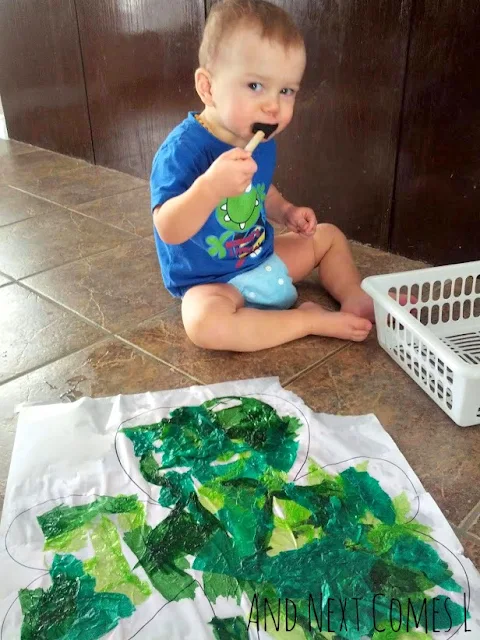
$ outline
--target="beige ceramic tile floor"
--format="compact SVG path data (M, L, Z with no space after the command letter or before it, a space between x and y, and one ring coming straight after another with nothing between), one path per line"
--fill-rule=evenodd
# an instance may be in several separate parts
M274 350L252 355L204 352L188 342L182 330L179 305L163 288L157 263L148 208L148 184L142 180L26 145L0 140L0 507L4 494L15 430L15 404L42 400L70 402L84 395L97 396L157 390L257 376L279 376L281 383L303 398L314 410L339 414L375 413L458 533L468 554L480 567L480 427L464 429L455 426L379 348L373 335L364 345L311 337ZM417 268L417 263L356 244L355 256L363 276ZM315 299L334 309L334 304L312 278L300 286L300 299Z

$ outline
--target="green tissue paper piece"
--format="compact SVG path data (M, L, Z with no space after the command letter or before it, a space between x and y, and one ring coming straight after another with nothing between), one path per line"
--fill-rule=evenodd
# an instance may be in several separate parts
M307 509L290 500L283 500L274 498L274 503L282 513L282 517L290 527L295 527L306 522L311 516L311 512Z
M356 465L355 468L358 472L367 472L368 470L369 460L366 460Z
M118 515L118 522L121 528L125 531L127 531L141 527L145 524L146 518L145 505L140 502L139 501L136 508L133 512Z
M213 573L217 573L235 577L238 579L246 578L242 570L241 561L233 541L224 530L217 530L213 536L208 541L197 554L193 564L193 569Z
M120 619L131 616L135 609L127 597L121 594L103 593L95 593L95 579L85 574L81 562L71 555L60 556L55 554L50 572L53 583L51 587L45 591L41 589L30 590L24 589L19 592L19 599L24 617L21 632L21 640L96 640L102 637L117 626Z
M288 482L288 477L286 473L277 470L272 468L267 468L264 472L258 479L261 484L271 493L278 493L282 492L285 486Z
M85 525L71 531L67 531L64 533L46 540L44 547L44 551L51 550L59 552L71 552L78 551L86 546L88 539L88 525Z
M258 477L257 470L265 470L269 467L286 471L290 469L295 459L299 444L293 439L301 424L296 418L288 417L283 418L269 405L252 398L238 398L238 406L221 408L230 398L209 401L197 407L182 407L174 410L169 417L153 425L123 429L126 436L133 442L135 455L140 458L141 470L154 484L158 484L159 476L156 471L180 466L191 468L191 473L203 484L215 478L220 473L224 477L226 472L222 467L231 465L236 477L247 468ZM230 459L234 453L249 455L230 464L213 466L212 462L225 458ZM162 466L144 463L148 454L161 453Z
M141 457L152 451L158 451L158 448L155 443L161 438L163 431L162 422L148 425L144 425L131 428L125 428L123 431L131 441L134 447L134 455L137 457Z
M394 524L396 515L390 496L381 488L379 482L366 472L359 472L353 468L348 468L340 474L344 480L345 494L345 501L346 507L354 517L362 517L368 509L374 516L386 524Z
M314 460L308 458L308 474L306 478L308 485L318 485L325 483L324 490L333 495L343 495L343 484L341 475L333 476L325 470L320 467Z
M322 537L323 533L321 527L315 527L307 522L311 517L311 512L307 509L290 500L284 500L273 498L274 509L281 512L283 517L274 516L274 528L269 543L268 555L273 556L283 551L300 548L311 541L316 538Z
M423 572L433 583L438 585L448 591L461 592L461 587L452 578L452 571L448 568L448 564L441 559L433 547L419 539L405 537L396 541L389 553L392 560L398 567L409 567Z
M374 526L380 525L382 524L380 520L376 518L375 517L371 512L367 510L367 511L363 517L359 520L362 524ZM387 528L390 529L390 527Z
M198 489L198 496L201 504L209 511L213 514L216 514L224 506L225 500L224 496L221 490L215 486L203 486Z
M227 575L208 572L205 572L203 576L203 587L206 596L210 603L215 603L218 598L222 596L226 598L230 597L235 598L238 604L240 604L242 593L238 582L234 577Z
M100 592L108 592L123 593L136 605L142 604L151 594L151 590L148 584L143 582L131 572L130 567L122 552L120 538L114 524L108 518L103 517L98 525L93 528L91 538L96 557L84 562L84 570L96 580L96 590Z
M224 499L224 505L216 514L219 521L232 535L239 556L248 556L256 553L258 549L262 547L273 528L273 517L270 500L267 504L265 497L265 489L257 482L247 479L240 479L224 484L222 488Z
M215 617L209 623L213 628L214 635L217 640L248 640L248 633L247 626L243 618L240 617L221 619Z
M278 518L274 518L274 524L275 526L269 541L269 546L268 555L271 556L277 555L281 552L298 548L298 543L292 530L284 520Z
M384 558L379 558L372 568L370 577L373 591L377 592L376 589L382 589L377 593L383 593L390 598L400 598L408 593L410 598L414 597L433 587L434 583L422 572L413 568L405 568L389 562Z
M389 621L382 621L377 624L379 629L384 629L383 633L377 631L372 635L372 640L432 640L432 635L418 631L407 631L401 628L398 632L391 629Z
M406 537L410 537L424 539L424 534L428 534L430 528L415 522L404 524L385 525L380 521L376 520L368 534L368 540L377 554L382 554L387 553L394 545L397 541ZM362 521L366 524L370 524L364 520Z
M88 541L88 534L91 529L93 521L101 510L97 510L97 506L88 512L92 517L86 524L75 529L66 531L58 536L47 538L44 546L44 550L53 550L59 552L70 552L79 551L87 545ZM143 504L138 502L134 511L118 515L118 523L123 530L130 530L142 526L145 521L145 508ZM63 506L62 517L64 522L69 522L69 518L66 515L68 509L77 509L77 507L67 507ZM50 512L41 517L48 517L53 514ZM72 522L76 519L72 517Z
M326 640L327 636L319 634L314 636L309 634L306 636L304 631L297 621L295 625L291 630L286 628L287 621L282 614L280 617L280 624L278 632L275 628L272 629L268 626L268 634L275 640L310 640L310 638L315 638L315 640ZM308 621L305 625L305 629L308 630ZM334 637L332 633L332 639L334 640ZM291 620L288 624L292 624Z
M86 524L90 522L100 514L106 514L129 513L136 512L138 505L138 500L137 496L119 496L115 497L101 497L95 500L91 504L73 507L69 507L65 505L61 505L42 515L37 518L38 522L47 541L51 538L55 538L78 529Z
M396 514L395 521L398 524L404 524L409 519L408 516L411 506L405 491L394 498L392 501L393 506Z
M193 599L197 586L192 577L183 571L188 567L188 563L184 557L180 556L176 557L172 554L172 558L165 558L169 553L168 548L163 555L160 547L162 541L157 539L156 530L146 526L124 534L124 540L138 559L140 564L146 572L154 587L169 601L177 601L187 597Z
M195 555L218 527L218 522L206 511L203 523L197 523L191 515L178 509L172 511L169 516L153 529L147 525L133 531L125 533L124 540L137 557L156 589L168 600L178 600L188 597L193 597L197 585L193 582L193 578L184 571L190 566L185 556Z

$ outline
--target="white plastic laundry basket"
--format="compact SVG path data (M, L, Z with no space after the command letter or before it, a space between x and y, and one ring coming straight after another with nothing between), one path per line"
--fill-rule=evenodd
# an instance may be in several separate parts
M470 426L480 424L480 261L371 277L365 279L362 284L363 289L374 299L377 332L379 343L387 352L459 426Z

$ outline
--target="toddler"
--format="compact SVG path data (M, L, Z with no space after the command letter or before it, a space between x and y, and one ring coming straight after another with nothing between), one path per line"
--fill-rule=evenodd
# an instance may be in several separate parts
M288 127L307 62L303 39L288 13L264 0L223 0L214 5L208 17L199 53L200 66L195 73L195 87L205 109L200 113L191 112L169 135L155 156L151 176L151 197L155 240L165 286L171 294L182 298L182 318L187 335L198 346L209 349L249 352L273 347L311 334L360 341L367 337L372 327L373 303L360 287L360 280L346 238L340 230L331 224L319 223L312 209L288 203L272 183L276 159L275 137ZM341 311L331 312L312 302L306 302L294 308L297 297L295 284L310 274L316 268L322 285L341 305ZM275 130L251 153L243 149L252 137L254 125ZM275 237L270 221L285 225L289 232Z

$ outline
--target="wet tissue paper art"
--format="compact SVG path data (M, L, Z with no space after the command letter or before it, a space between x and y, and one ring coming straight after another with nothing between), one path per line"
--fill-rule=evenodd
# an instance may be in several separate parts
M289 640L462 640L480 639L480 577L446 520L388 434L374 416L340 417L314 413L295 395L283 389L275 377L178 390L21 407L0 532L0 640L128 640L280 639Z

